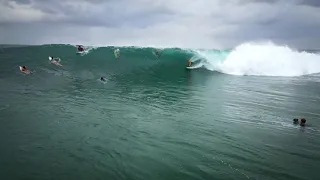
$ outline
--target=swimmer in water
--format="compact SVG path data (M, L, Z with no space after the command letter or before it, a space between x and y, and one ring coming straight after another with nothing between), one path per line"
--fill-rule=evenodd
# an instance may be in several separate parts
M61 59L59 57L57 62L57 60L56 59L58 58L52 58L54 57L49 56L49 60L51 64L52 63L58 66L62 66L60 63Z
M189 62L188 66L191 67L192 63L192 61L190 60L188 60L188 64Z
M293 123L296 124L300 124L300 126L305 126L306 120L307 119L301 118L295 118L294 120L293 118Z

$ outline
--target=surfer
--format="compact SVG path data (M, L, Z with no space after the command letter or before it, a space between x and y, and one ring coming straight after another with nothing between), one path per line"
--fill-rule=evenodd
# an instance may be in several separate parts
M27 70L26 66L22 66L21 71L27 71Z
M189 62L188 67L191 67L192 63L192 61L190 60L188 60L188 64Z
M105 82L106 81L104 77L101 77L100 80Z
M60 63L61 59L59 58L54 58L50 56L49 55L49 59L50 63L52 63L58 66L62 66Z
M293 123L296 124L300 124L300 126L305 126L306 120L307 119L301 118L295 118L294 120L293 118Z
M21 66L23 67L19 66L21 72L23 72L27 74L31 73L30 72L26 67L27 66Z

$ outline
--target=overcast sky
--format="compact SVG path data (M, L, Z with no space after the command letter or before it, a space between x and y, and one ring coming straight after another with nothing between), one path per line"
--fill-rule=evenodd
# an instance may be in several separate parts
M0 0L0 44L52 44L56 43L94 45L120 45L177 47L194 48L231 48L242 43L250 41L263 41L270 40L276 43L285 44L297 48L320 48L320 0L189 0Z

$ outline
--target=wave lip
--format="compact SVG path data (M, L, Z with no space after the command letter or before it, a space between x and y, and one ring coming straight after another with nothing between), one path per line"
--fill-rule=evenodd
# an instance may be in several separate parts
M248 43L242 44L237 47L225 56L217 56L217 53L211 51L211 52L206 51L198 52L206 61L205 66L208 70L217 71L227 74L236 75L243 75L266 76L299 76L318 73L320 72L320 55L306 52L302 52L296 51L286 46L280 46L269 42L269 43L258 44Z

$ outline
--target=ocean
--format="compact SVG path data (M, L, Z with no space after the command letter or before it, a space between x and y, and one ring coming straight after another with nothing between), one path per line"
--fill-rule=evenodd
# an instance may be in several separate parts
M154 48L138 47L89 47L89 51L82 55L77 54L75 45L0 46L0 143L0 180L68 180L72 179L83 180L179 180L314 180L319 179L320 151L320 54L316 51L304 51L270 43L246 43L231 49L221 50L167 48L159 48L160 58L153 55ZM61 58L61 67L49 63L48 56ZM304 127L292 123L294 118L304 118L308 121ZM19 66L25 66L34 73L27 75L19 72ZM121 53L120 59L115 59L113 51L118 48ZM186 69L189 59L193 61L194 69ZM100 81L100 77L104 77L106 82Z

